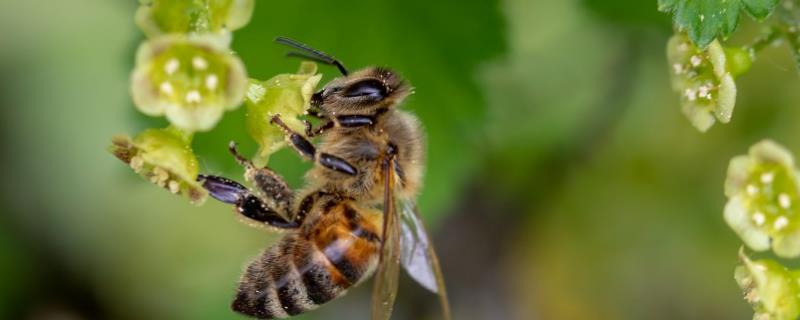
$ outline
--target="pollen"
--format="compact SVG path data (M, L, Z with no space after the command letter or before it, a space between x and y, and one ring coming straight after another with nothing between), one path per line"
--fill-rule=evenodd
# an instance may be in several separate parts
M691 57L690 60L691 65L695 67L699 66L702 62L702 58L698 55L695 55Z
M196 90L192 90L187 93L185 99L187 103L197 103L201 101L202 99L200 92Z
M752 184L748 184L746 188L746 191L748 195L753 196L757 194L759 190L756 186Z
M204 70L208 67L208 63L207 60L202 57L198 56L195 56L192 60L192 64L195 69L200 70Z
M180 187L179 183L175 180L171 180L168 184L168 188L171 193L176 194L180 191Z
M143 168L144 162L143 158L138 156L136 156L132 158L131 157L129 165L135 172L138 172Z
M690 88L687 88L684 93L684 95L688 101L695 101L697 98L697 91Z
M683 70L683 65L679 63L675 63L674 65L673 63L673 70L675 74L679 74L683 73L684 69Z
M784 193L780 193L778 197L778 201L781 207L785 209L788 209L791 205L791 200L788 194Z
M701 86L698 88L698 96L702 98L711 99L711 92L710 94L711 89L711 85L710 84L706 84Z
M213 90L217 87L218 83L218 79L217 75L213 74L211 74L207 76L205 80L205 85L209 90Z
M174 91L172 84L166 81L164 82L162 82L159 87L162 93L169 95L171 95Z
M787 226L789 221L788 220L785 216L781 216L777 218L774 223L774 227L776 230L780 230Z
M765 172L767 173L763 173L760 177L761 182L765 184L770 184L773 182L774 178L774 173L770 172Z
M765 215L759 211L757 211L753 214L752 218L756 225L760 226L764 224L765 220Z
M164 66L164 71L169 75L175 73L180 66L180 62L175 58L171 58Z

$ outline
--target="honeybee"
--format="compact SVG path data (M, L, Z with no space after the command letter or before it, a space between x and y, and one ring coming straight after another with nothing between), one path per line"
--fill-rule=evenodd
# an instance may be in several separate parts
M307 185L300 191L293 191L280 175L267 167L259 168L238 153L234 141L228 149L245 170L245 180L254 185L253 191L235 181L220 176L202 175L197 178L215 199L235 206L235 211L248 221L288 231L282 238L249 264L241 279L231 308L237 312L261 319L283 318L308 311L343 294L376 273L372 301L372 319L389 319L397 293L400 264L421 285L439 296L444 319L450 319L450 313L444 282L438 260L415 206L415 197L418 192L423 174L424 152L423 132L419 121L412 115L396 108L410 93L411 87L394 72L386 68L368 67L351 74L340 61L325 53L290 39L279 37L275 41L298 50L287 54L335 66L343 74L312 95L308 114L321 120L316 127L306 121L305 135L292 131L276 114L269 121L283 130L289 143L304 159L313 161L315 165L305 175ZM308 140L319 136L320 142L316 146Z

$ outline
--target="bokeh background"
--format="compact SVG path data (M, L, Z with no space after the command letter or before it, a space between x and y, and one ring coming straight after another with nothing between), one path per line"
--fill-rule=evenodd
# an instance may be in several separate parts
M732 122L699 134L679 112L678 97L670 91L664 44L672 32L669 17L656 11L656 0L348 1L259 1L250 25L235 33L233 47L243 60L251 77L263 79L296 69L298 61L283 58L286 49L271 42L276 35L290 36L334 54L352 68L374 64L392 67L407 77L417 90L404 106L419 116L427 128L429 160L421 208L437 244L457 319L748 319L752 315L732 277L740 242L722 220L723 184L728 160L763 138L772 138L800 154L800 94L798 76L787 51L781 48L767 49L748 74L738 79L739 97ZM166 122L136 113L127 91L136 46L144 37L132 22L137 0L6 0L0 2L0 223L0 319L243 319L227 308L243 265L280 236L248 227L235 219L230 208L210 200L199 208L142 180L105 150L113 134L137 132ZM244 109L229 113L213 132L196 135L194 145L204 172L240 177L241 171L224 150L228 140L238 140L246 153L256 150L243 129ZM403 275L395 319L438 319L435 298ZM368 319L369 282L344 297L298 319ZM271 165L297 187L308 165L286 150L273 157ZM758 28L745 19L737 36L754 35ZM323 83L336 73L328 67Z

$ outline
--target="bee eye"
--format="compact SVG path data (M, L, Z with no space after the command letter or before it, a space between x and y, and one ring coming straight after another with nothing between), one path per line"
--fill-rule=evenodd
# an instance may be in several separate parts
M345 97L365 97L376 101L381 100L387 95L387 91L385 86L380 81L373 79L369 79L358 82L346 88L342 94Z

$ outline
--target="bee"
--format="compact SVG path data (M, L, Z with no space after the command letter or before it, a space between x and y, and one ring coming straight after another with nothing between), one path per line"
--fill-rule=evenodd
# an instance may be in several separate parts
M424 138L420 123L412 114L398 109L398 105L411 93L411 87L392 70L371 66L350 74L340 61L325 53L290 39L279 37L275 41L297 50L287 55L316 61L337 67L342 75L311 96L308 114L321 120L316 127L306 120L303 134L292 131L277 114L269 120L284 132L289 143L303 159L314 161L314 166L305 174L306 186L300 191L293 191L280 175L267 167L259 168L238 153L234 141L228 149L245 171L245 180L254 186L252 190L237 182L220 176L200 175L198 179L213 198L234 205L236 212L249 222L287 231L283 237L248 265L241 278L231 309L249 316L264 319L283 318L306 312L338 297L375 274L372 302L372 319L389 319L397 292L400 265L423 287L438 295L444 318L449 320L450 314L444 282L438 260L415 205L415 198L420 188L424 161ZM308 139L319 137L317 146Z

